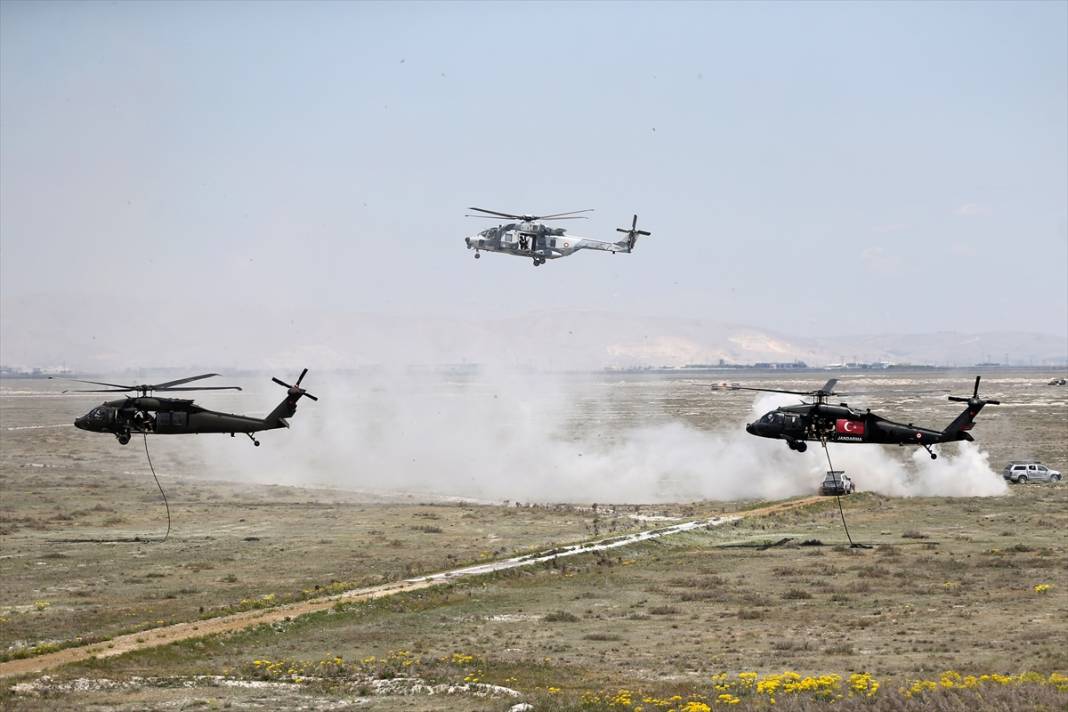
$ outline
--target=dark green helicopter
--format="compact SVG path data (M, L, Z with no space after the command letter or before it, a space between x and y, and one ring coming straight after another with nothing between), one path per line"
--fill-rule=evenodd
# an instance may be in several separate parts
M814 402L779 407L746 426L747 433L762 437L785 440L790 449L800 452L807 451L807 441L827 442L917 445L927 450L933 460L938 457L931 449L931 445L940 443L975 440L969 432L974 424L974 419L985 405L999 405L1000 401L978 398L978 391L981 376L976 376L972 397L947 396L950 401L967 403L967 407L945 429L937 430L891 421L874 414L870 410L862 411L851 408L845 403L833 404L826 401L831 396L845 395L833 391L838 379L831 379L819 390L804 392L786 390L746 387L738 385L720 386L729 390L744 390L793 394L813 398Z
M230 433L232 438L236 433L245 433L257 447L261 444L252 434L259 431L290 427L286 419L295 415L297 402L303 395L315 401L319 400L299 386L309 369L305 368L293 386L273 377L274 382L288 389L286 398L264 418L212 411L196 405L192 400L149 396L153 392L223 390L242 390L235 386L215 386L187 387L183 384L219 375L211 373L156 384L128 385L71 379L78 382L111 387L104 389L72 391L83 393L134 392L140 395L106 402L74 421L75 426L85 431L112 433L122 445L128 444L133 433L163 434Z

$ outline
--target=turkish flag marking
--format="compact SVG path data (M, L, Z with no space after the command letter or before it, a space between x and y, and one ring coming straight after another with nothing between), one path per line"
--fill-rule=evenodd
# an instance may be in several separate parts
M847 419L838 419L836 422L836 432L842 434L863 436L865 432L865 423L861 421L855 421Z

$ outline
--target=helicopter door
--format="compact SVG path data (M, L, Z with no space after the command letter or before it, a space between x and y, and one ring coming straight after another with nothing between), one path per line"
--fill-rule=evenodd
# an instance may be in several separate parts
M799 438L803 436L803 427L801 418L798 414L789 413L786 414L783 429L784 434L799 437Z
M502 247L508 249L516 249L518 246L518 239L516 231L506 231L501 235L500 242Z

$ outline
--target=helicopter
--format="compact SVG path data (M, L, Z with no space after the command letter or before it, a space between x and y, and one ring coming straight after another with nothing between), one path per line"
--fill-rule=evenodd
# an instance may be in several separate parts
M888 420L872 413L869 409L862 411L851 408L843 402L836 405L827 402L828 397L845 395L834 391L838 379L830 379L819 390L803 392L788 390L746 387L734 384L720 387L729 390L745 390L792 394L813 398L814 402L779 407L746 426L747 433L762 437L785 440L791 450L806 452L807 441L853 443L866 443L916 445L925 448L933 460L937 458L930 445L939 443L975 440L969 432L974 424L974 419L985 405L999 405L1001 401L979 398L978 393L981 376L976 376L972 397L947 396L950 401L967 403L966 408L945 429L937 430Z
M85 393L134 392L140 395L105 402L74 421L76 428L93 432L113 433L121 445L128 444L133 433L172 434L227 433L234 437L236 433L246 434L257 447L261 444L252 434L258 431L290 427L286 419L295 415L297 402L303 395L314 401L319 399L301 387L301 382L309 370L305 367L293 386L275 377L272 381L288 389L285 399L264 418L218 412L195 405L192 400L149 396L153 392L223 390L242 390L236 386L205 386L187 387L182 385L218 375L214 373L204 374L157 384L127 385L72 379L65 380L111 387L106 389L63 391Z
M483 230L474 235L465 238L467 248L475 250L474 258L479 259L481 250L531 258L534 266L539 266L548 260L567 256L584 249L629 253L633 251L638 237L652 235L647 231L637 229L637 215L635 214L630 228L617 228L617 232L625 233L627 237L615 242L596 240L567 234L564 228L554 228L541 224L546 221L584 219L579 213L592 212L592 209L545 215L513 214L472 207L468 208L485 214L464 216L478 218L505 218L516 221Z

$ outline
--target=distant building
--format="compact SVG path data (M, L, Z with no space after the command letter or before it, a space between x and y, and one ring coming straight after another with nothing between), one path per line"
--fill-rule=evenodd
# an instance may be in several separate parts
M805 362L798 360L790 362L758 362L753 364L753 368L762 369L772 369L776 370L789 369L806 369L809 367Z

